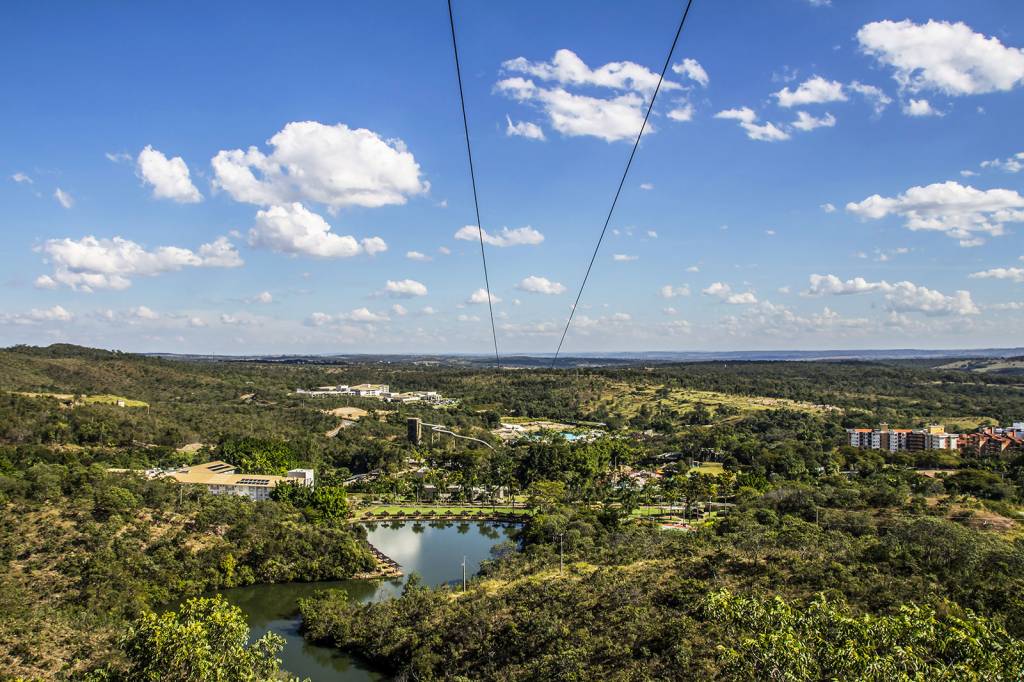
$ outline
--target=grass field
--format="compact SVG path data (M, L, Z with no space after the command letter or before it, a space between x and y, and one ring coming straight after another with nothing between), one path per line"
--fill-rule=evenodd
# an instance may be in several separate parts
M107 404L116 405L120 401L124 401L125 407L148 407L148 403L143 401L126 398L121 396L106 394L82 396L80 401L85 404Z
M690 469L690 473L698 473L704 475L722 475L726 473L722 464L717 462L705 462Z
M740 414L772 409L786 408L793 410L809 412L822 412L826 410L824 406L781 398L739 395L710 391L677 388L669 389L667 395L658 395L658 391L664 388L660 386L633 386L626 384L612 386L601 394L600 402L608 406L609 411L626 418L636 416L642 404L656 405L662 403L668 408L681 411L691 409L696 403L702 403L714 410L723 405L737 410Z

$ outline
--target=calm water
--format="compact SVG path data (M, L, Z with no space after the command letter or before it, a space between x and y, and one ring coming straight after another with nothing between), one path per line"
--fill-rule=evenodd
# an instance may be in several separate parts
M405 582L404 578L388 581L346 581L249 586L223 591L225 598L245 612L254 639L273 631L285 638L285 646L280 655L284 669L301 678L309 677L313 682L383 680L387 678L371 670L359 661L336 650L307 643L299 633L300 619L296 601L324 588L344 589L352 598L362 602L376 601L399 595ZM431 586L462 580L462 556L466 557L467 575L472 576L479 570L480 562L490 557L490 548L508 539L513 527L485 522L435 522L433 526L428 523L403 522L390 525L379 525L369 531L368 538L371 543L400 564L406 577L415 570Z

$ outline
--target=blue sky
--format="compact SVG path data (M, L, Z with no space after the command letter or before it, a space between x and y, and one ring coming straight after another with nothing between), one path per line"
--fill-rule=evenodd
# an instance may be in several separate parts
M5 104L0 109L0 191L5 227L0 234L0 344L70 342L129 350L207 353L372 352L489 352L491 345L479 252L464 148L445 5L441 2L303 3L49 3L8 4L0 30ZM1024 338L1024 33L1024 4L1001 2L876 2L781 0L759 3L696 0L584 296L564 351L1010 346ZM501 352L554 351L681 11L680 3L499 3L459 0L455 8Z

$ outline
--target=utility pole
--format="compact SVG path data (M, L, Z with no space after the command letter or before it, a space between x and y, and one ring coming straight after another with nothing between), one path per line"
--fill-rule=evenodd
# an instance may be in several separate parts
M466 557L465 554L462 561L463 581L463 591L464 593L467 589L466 562Z

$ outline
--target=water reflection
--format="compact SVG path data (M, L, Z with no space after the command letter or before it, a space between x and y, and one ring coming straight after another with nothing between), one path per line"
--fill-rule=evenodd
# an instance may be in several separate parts
M382 680L387 678L372 671L360 661L332 649L308 644L299 633L300 619L296 602L322 589L343 589L352 599L362 602L376 601L400 595L408 575L417 572L425 584L438 585L461 581L463 556L465 555L467 575L478 573L481 562L506 551L516 551L511 538L513 527L505 524L433 521L427 523L417 522L366 523L367 539L377 548L400 564L406 577L385 581L343 581L250 586L223 591L225 597L245 611L254 639L269 631L276 632L285 639L285 647L280 656L285 669L301 678L308 677L314 682L339 681L345 682Z

